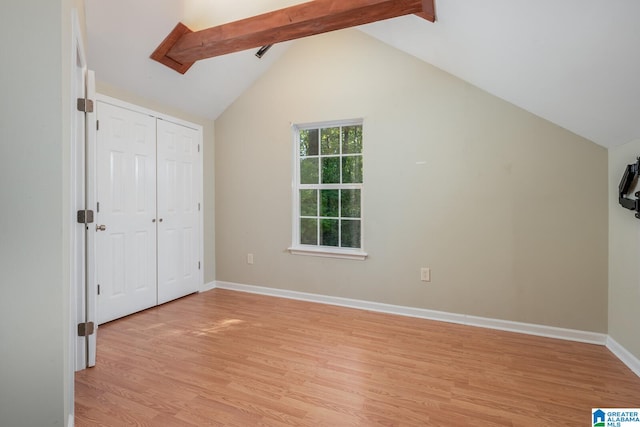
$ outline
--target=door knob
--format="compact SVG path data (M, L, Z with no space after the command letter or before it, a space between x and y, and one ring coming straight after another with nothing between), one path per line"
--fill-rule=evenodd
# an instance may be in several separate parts
M106 225L96 225L96 231L105 231L106 229Z

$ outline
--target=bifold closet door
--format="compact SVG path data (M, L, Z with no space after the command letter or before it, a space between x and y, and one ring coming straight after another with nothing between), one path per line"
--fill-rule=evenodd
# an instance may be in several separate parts
M199 142L198 138L199 134L196 130L164 120L157 120L157 188L158 242L158 305L197 291L198 287L199 253L199 206L198 202L199 186Z
M98 206L95 223L88 226L96 231L96 276L99 287L98 306L98 323L102 323L157 305L156 282L156 118L99 101L97 105L99 122L96 146L96 177Z

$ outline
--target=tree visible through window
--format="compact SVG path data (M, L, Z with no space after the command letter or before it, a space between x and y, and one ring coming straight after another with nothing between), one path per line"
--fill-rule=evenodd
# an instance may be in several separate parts
M362 209L361 197L363 185L363 153L362 121L295 127L297 147L296 192L294 211L296 215L297 228L294 233L294 245L298 245L331 248L362 249Z

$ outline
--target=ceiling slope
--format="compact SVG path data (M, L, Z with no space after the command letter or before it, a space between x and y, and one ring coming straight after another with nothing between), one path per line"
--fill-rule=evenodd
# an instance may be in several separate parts
M365 33L436 66L476 86L605 147L616 146L640 137L640 26L636 24L640 11L640 2L636 0L540 0L536 1L490 0L479 2L464 0L436 0L437 23L433 24L415 16L400 17L358 27ZM150 59L149 55L180 20L195 31L302 3L294 0L267 0L260 2L239 2L235 0L178 0L167 2L152 0L86 0L89 67L95 70L98 79L136 94L206 118L215 119L285 51L289 42L275 45L262 59L255 58L253 49L196 62L187 74L182 75Z
M241 2L234 0L176 0L160 2L156 0L85 0L87 31L87 54L89 67L95 71L97 80L143 97L184 111L203 118L215 119L243 92L277 60L287 47L287 43L275 45L262 59L255 58L253 50L241 52L197 62L186 75L181 75L159 63L150 59L149 55L179 20L195 30L294 4L296 0L273 0L262 2Z
M640 14L640 2L633 0L598 1L594 0L540 0L536 1L486 0L482 2L463 0L440 0L435 3L438 20L432 27L411 16L368 25L361 28L366 33L448 72L488 92L605 147L614 147L640 137L640 26L637 19Z

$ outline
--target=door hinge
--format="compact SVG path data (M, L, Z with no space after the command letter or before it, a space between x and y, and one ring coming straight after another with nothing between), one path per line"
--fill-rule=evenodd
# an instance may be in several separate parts
M201 263L199 260L198 264L198 268L200 271L201 267Z
M99 131L99 120L96 120L96 130Z
M84 113L93 113L94 109L94 105L93 100L84 98L78 98L77 101L77 110Z
M198 203L198 211L202 210L201 209L201 205L202 204Z
M93 223L94 219L94 212L91 210L80 210L78 211L77 212L77 222L81 224L86 224Z
M80 337L87 337L93 334L95 330L95 327L94 322L83 322L85 323L80 323L77 325L78 335Z
M200 151L200 143L199 145L198 143L197 148L198 154Z
M101 203L97 202L96 207L97 213L101 212L100 211L100 204Z
M100 285L101 284L98 284L97 287L97 295L100 295L100 290L101 292Z

